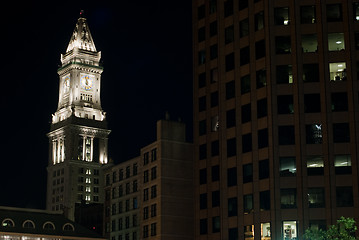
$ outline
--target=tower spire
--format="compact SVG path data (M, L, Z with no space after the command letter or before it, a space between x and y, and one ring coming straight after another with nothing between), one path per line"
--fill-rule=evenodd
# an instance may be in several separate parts
M75 48L81 49L93 52L96 52L96 48L93 40L87 23L87 19L84 16L84 10L82 10L81 9L79 18L77 22L66 51L66 53L74 49Z

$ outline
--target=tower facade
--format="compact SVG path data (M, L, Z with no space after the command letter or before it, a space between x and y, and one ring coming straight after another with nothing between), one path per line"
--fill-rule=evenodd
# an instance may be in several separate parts
M359 55L359 1L321 0L292 1L288 0L194 0L193 5L194 97L195 207L196 239L301 239L306 228L326 228L342 216L359 219L358 161L359 133L358 65Z
M50 131L47 135L49 139L49 152L47 194L47 210L63 210L70 219L74 218L75 205L84 201L88 203L103 203L103 186L102 167L108 163L107 149L109 130L107 129L106 116L101 107L100 95L101 75L103 69L100 65L101 52L97 51L90 32L86 19L80 15L65 54L61 54L61 60L62 66L58 69L59 79L59 97L57 110L52 116L52 122Z

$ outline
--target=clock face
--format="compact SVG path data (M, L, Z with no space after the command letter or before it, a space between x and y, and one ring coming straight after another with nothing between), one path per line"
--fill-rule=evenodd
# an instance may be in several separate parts
M82 88L87 91L91 90L93 87L93 79L94 77L90 75L85 74L81 74L81 80L80 78L81 86Z
M68 75L63 78L63 83L64 93L67 93L69 89L70 85L70 76Z

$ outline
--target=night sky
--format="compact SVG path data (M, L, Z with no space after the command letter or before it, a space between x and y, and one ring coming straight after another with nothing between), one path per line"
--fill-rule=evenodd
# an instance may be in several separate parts
M13 1L11 6L3 6L0 16L1 35L0 40L1 52L1 112L0 116L2 128L0 150L0 206L7 206L37 208L45 208L46 194L46 168L48 161L48 140L46 136L50 128L51 114L57 110L59 81L57 70L60 64L60 54L65 52L81 9L85 11L91 33L98 51L102 51L102 59L104 70L102 76L101 95L102 107L107 113L107 121L112 132L109 137L109 156L117 163L127 160L139 154L140 149L155 140L156 121L164 118L166 110L170 113L171 119L181 118L187 125L187 139L192 142L192 39L191 0L176 1L160 0L151 1L141 0L122 0L120 1L86 1L66 3L49 1L45 2L26 1L25 4Z

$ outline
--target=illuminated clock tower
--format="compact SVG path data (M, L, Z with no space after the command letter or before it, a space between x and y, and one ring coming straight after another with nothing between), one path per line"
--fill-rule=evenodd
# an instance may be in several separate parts
M57 111L52 116L52 122L50 131L47 135L49 139L49 154L47 192L47 210L63 210L67 217L74 220L75 208L81 203L103 203L104 199L102 169L108 162L107 150L109 130L107 128L106 115L101 106L100 96L101 76L103 69L100 65L101 52L97 51L86 20L81 14L74 30L65 54L61 54L61 60L62 66L58 69L59 79L59 95Z

